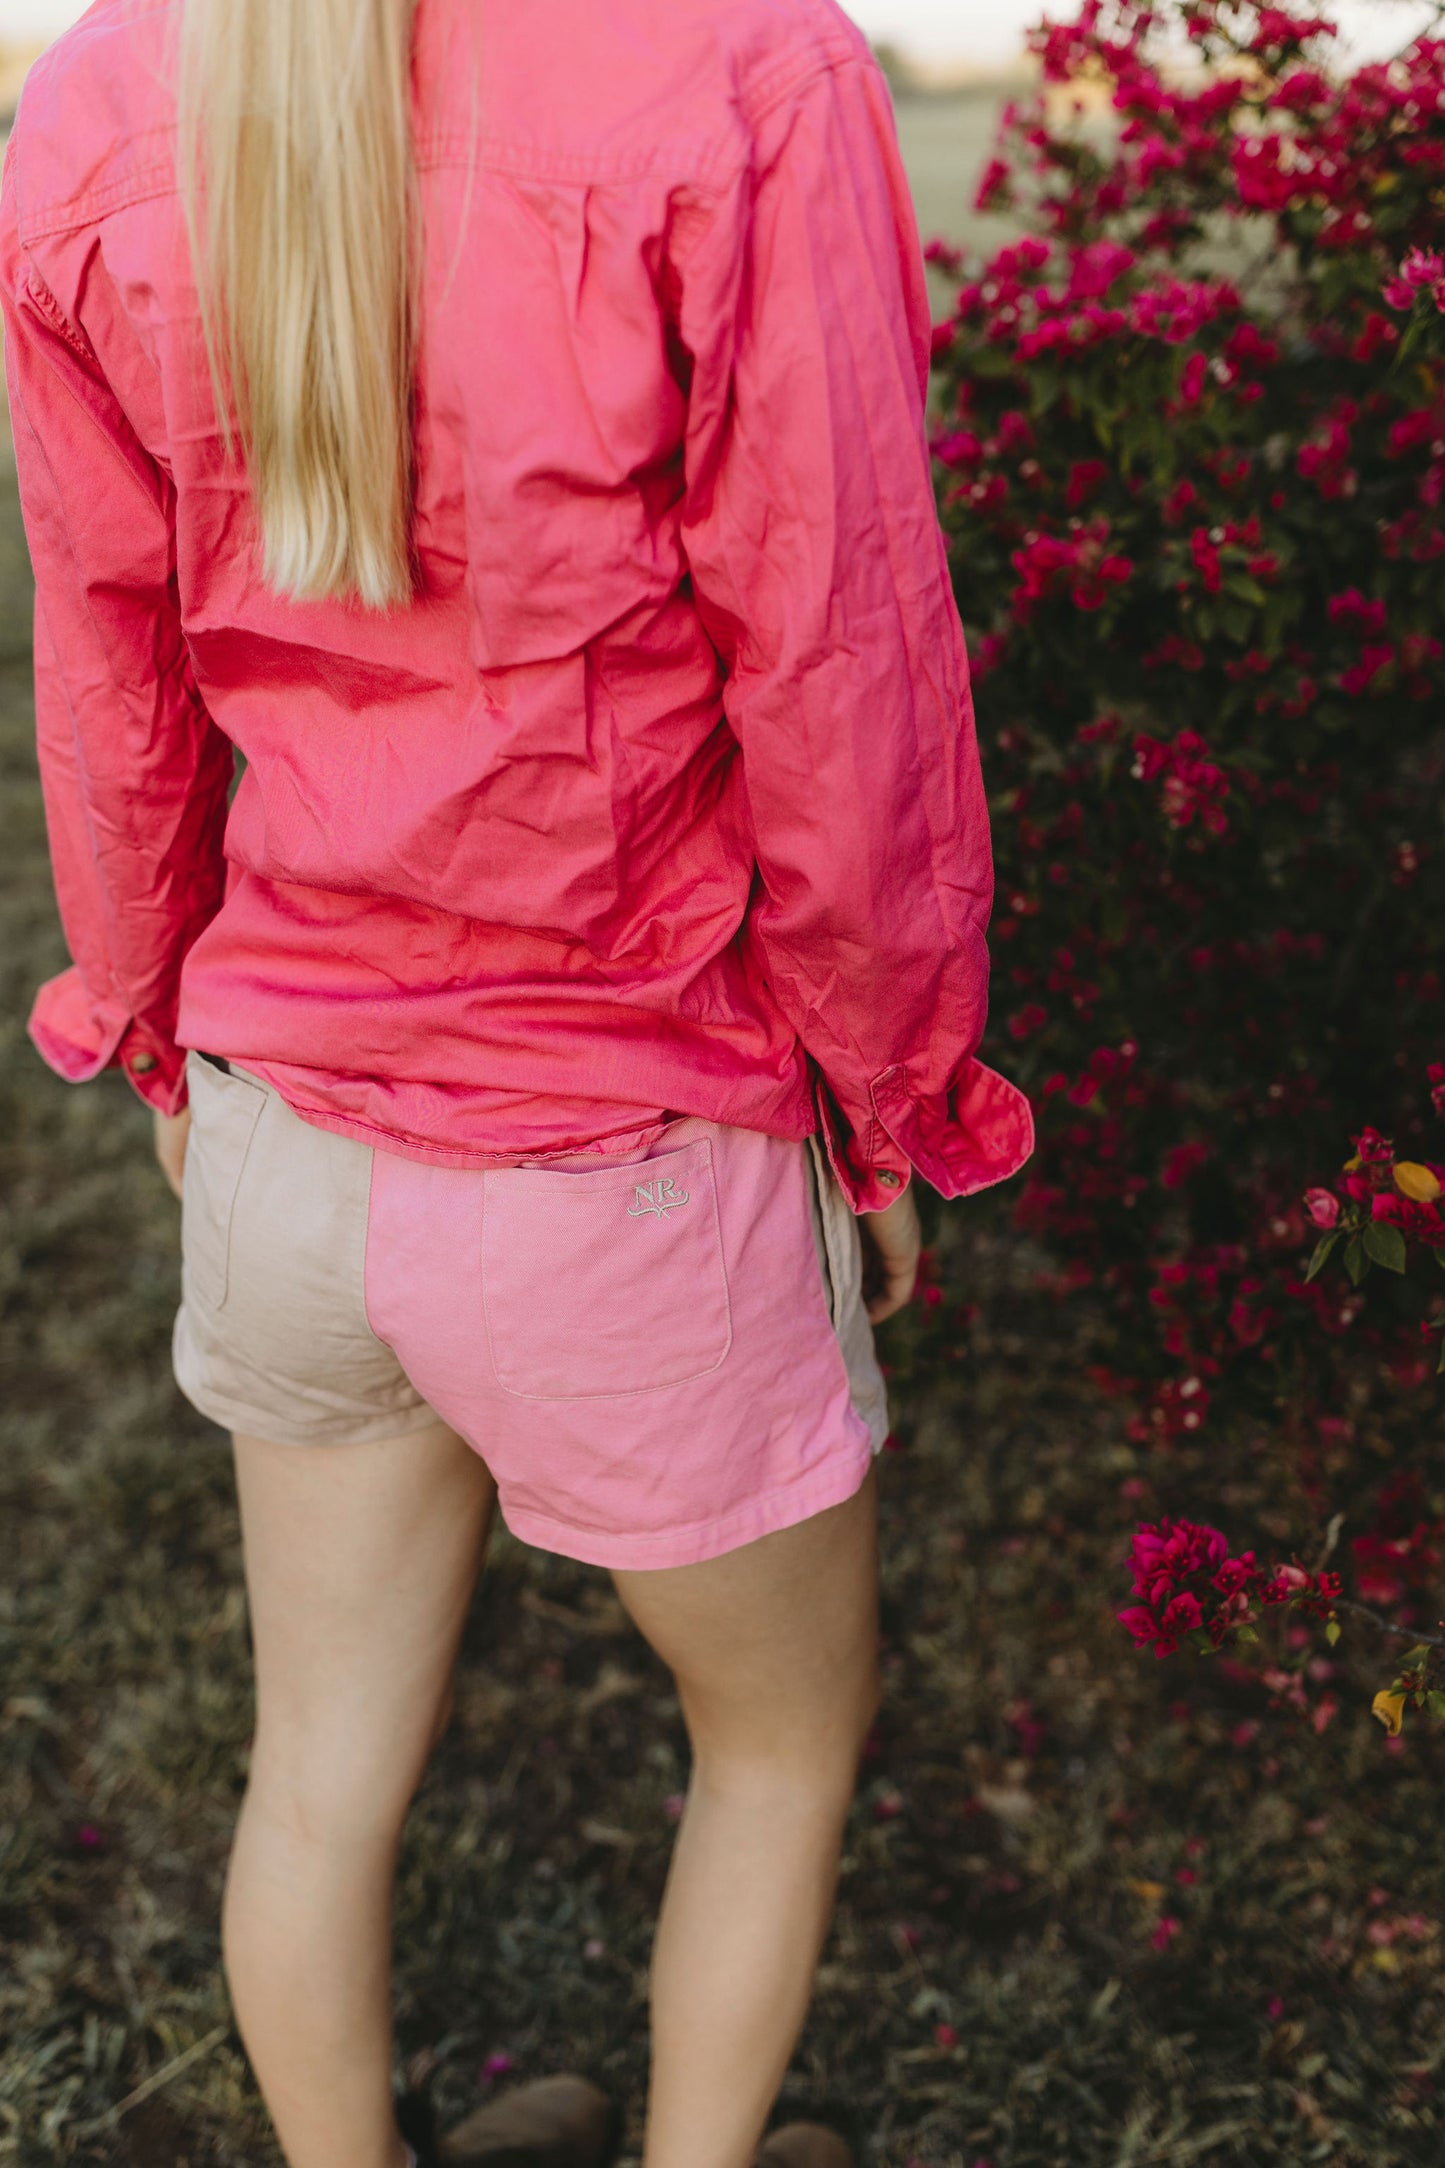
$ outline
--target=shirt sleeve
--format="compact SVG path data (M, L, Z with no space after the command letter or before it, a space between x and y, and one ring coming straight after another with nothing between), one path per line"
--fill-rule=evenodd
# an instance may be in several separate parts
M30 1019L30 1034L47 1063L73 1082L120 1064L143 1098L167 1113L185 1104L184 1057L174 1038L182 959L224 898L222 839L233 760L229 743L210 720L196 685L179 617L172 484L133 430L82 328L67 315L18 238L16 139L11 137L0 192L0 307L21 509L36 584L34 665L38 752L57 901L73 967L40 989Z
M968 1194L1015 1173L1034 1147L1032 1113L1024 1094L975 1058L986 1015L992 862L963 636L934 495L925 416L931 325L922 252L885 78L869 55L852 53L817 66L755 121L748 168L697 213L678 271L678 335L691 360L682 531L696 606L727 670L723 704L740 751L760 883L748 929L767 980L815 1066L819 1117L835 1169L855 1211L886 1206L914 1167L946 1197Z

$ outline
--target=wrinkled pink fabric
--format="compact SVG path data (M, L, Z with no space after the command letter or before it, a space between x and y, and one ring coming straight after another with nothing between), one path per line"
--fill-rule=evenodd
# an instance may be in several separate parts
M38 733L58 897L75 968L40 991L31 1030L47 1061L76 1080L118 1060L152 1104L178 1107L187 1045L242 1059L309 1119L417 1159L467 1167L587 1144L634 1150L670 1111L797 1137L819 1122L855 1210L888 1203L911 1166L953 1196L1014 1173L1033 1146L1027 1100L975 1057L985 1018L991 859L961 630L935 507L924 423L930 325L924 266L886 83L860 32L831 0L419 0L412 96L426 238L416 431L418 596L403 610L286 602L262 588L245 477L222 460L174 178L174 0L102 0L35 65L25 84L0 190L0 292L23 512L35 566ZM247 763L228 816L234 747Z

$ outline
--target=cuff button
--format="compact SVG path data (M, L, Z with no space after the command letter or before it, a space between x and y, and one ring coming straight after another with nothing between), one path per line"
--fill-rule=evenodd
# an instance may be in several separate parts
M883 1185L890 1188L897 1188L901 1186L902 1177L892 1170L878 1170L877 1177L878 1181Z
M157 1057L151 1054L143 1053L134 1056L128 1064L133 1074L148 1074L154 1071L159 1066Z

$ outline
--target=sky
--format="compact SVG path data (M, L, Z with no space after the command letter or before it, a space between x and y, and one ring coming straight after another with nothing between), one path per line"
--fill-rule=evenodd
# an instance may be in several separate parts
M877 0L843 0L847 10L874 41L889 40L921 60L937 63L957 60L985 66L1007 63L1018 54L1024 29L1046 12L1062 17L1071 12L1068 0L1015 0ZM1394 50L1431 11L1418 0L1336 0L1335 12L1357 57L1372 57ZM0 42L26 43L55 36L82 13L87 0L0 0Z

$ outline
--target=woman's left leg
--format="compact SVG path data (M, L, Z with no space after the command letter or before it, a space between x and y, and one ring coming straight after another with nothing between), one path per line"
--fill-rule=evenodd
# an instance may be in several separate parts
M393 2114L390 1984L392 1881L398 1841L414 1791L448 1712L457 1646L487 1539L496 1490L485 1466L451 1429L438 1425L379 1443L301 1447L237 1436L235 1453L256 1672L257 1724L248 1785L231 1858L223 1912L224 1956L237 2022L290 2168L400 2168L403 2156Z
M693 1750L693 1768L658 1926L652 1965L653 2056L642 2168L748 2168L804 2019L832 1907L843 1833L865 1735L878 1702L876 1480L873 1467L853 1496L809 1518L698 1565L614 1574L621 1598L646 1638L674 1671Z

